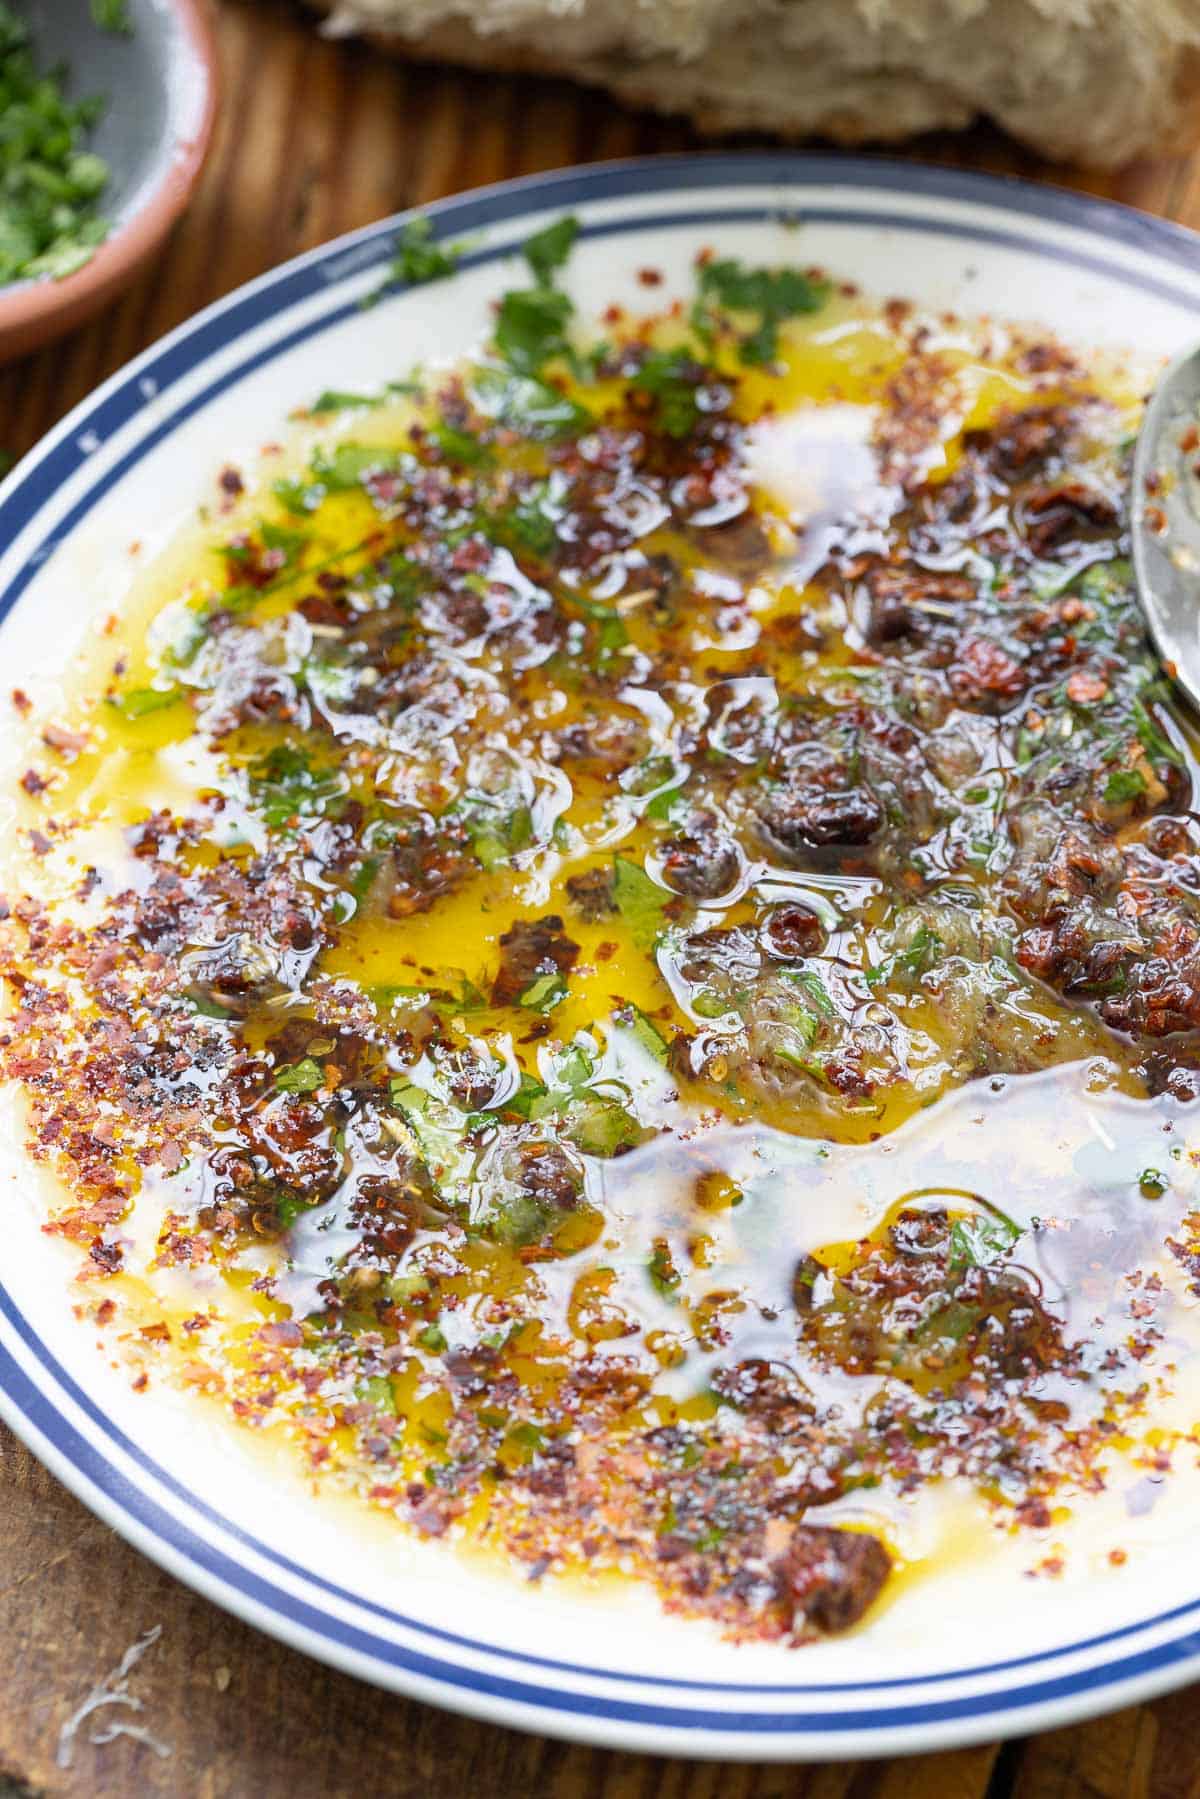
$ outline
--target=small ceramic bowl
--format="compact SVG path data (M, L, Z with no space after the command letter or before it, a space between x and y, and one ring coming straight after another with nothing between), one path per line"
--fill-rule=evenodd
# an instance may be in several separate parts
M130 35L105 33L93 25L87 0L25 0L40 67L66 60L72 96L103 95L108 107L87 144L109 164L110 180L101 206L112 227L108 238L81 269L62 280L17 281L0 287L0 361L25 353L84 321L115 297L159 247L194 192L210 141L216 108L217 62L209 0L129 0Z

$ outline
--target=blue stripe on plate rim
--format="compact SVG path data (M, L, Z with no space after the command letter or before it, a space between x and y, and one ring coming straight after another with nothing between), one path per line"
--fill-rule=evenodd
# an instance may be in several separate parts
M878 1735L921 1727L929 1743L987 1736L1007 1715L1032 1708L1064 1718L1126 1699L1132 1682L1142 1694L1180 1683L1200 1658L1200 1599L1093 1637L1017 1658L904 1679L798 1685L714 1684L561 1662L458 1635L383 1607L315 1576L201 1504L112 1424L53 1356L0 1282L3 1337L16 1338L104 1438L190 1509L246 1550L314 1589L437 1644L564 1677L619 1683L635 1691L756 1696L773 1709L727 1711L631 1700L514 1680L423 1653L349 1623L256 1574L127 1478L0 1343L0 1414L53 1465L60 1478L140 1549L251 1621L292 1641L302 1633L311 1652L396 1685L434 1686L444 1702L495 1716L497 1704L537 1710L536 1726L618 1742L647 1730L695 1738L765 1737L764 1754L778 1753L780 1734L858 1740L879 1754ZM1009 228L928 213L833 205L806 197L810 189L897 192L1070 226L1200 276L1200 237L1181 227L1115 203L1015 179L865 157L780 153L725 153L644 159L522 178L423 208L439 238L477 232L544 209L574 208L595 202L767 186L778 190L771 204L700 207L584 223L584 237L788 218L926 232L1015 248L1084 269L1200 313L1200 287L1115 265L1108 257ZM305 254L210 306L134 360L65 418L0 486L0 544L10 544L102 442L237 338L329 290L332 306L265 346L177 405L84 494L28 556L0 596L1 622L47 558L119 477L219 393L299 343L354 315L359 300L337 302L334 284L389 261L396 229L408 215L397 215ZM1081 1656L1189 1621L1196 1627L1094 1664L993 1690L925 1700L907 1697L916 1689L983 1680ZM789 1702L851 1697L873 1695L865 1710L798 1708ZM508 245L477 249L461 258L465 268L513 253Z

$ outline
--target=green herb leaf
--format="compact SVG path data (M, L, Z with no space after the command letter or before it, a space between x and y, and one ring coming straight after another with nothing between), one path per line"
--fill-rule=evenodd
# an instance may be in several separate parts
M735 259L720 259L704 265L700 270L699 285L702 302L715 303L729 311L757 314L758 325L740 339L739 352L743 363L762 364L774 360L778 351L778 325L784 319L817 311L827 302L831 291L829 282L817 281L795 269L749 269Z
M454 272L466 247L464 243L445 244L435 241L433 223L427 216L420 215L408 221L396 239L396 250L388 271L388 283L399 282L411 286L422 285L448 276Z
M950 1232L950 1253L948 1259L948 1270L953 1271L969 1266L980 1268L988 1266L1009 1253L1022 1234L1022 1227L1004 1214L996 1212L975 1214L954 1220Z
M646 1270L654 1287L663 1298L671 1298L681 1283L681 1276L674 1262L668 1242L663 1237L655 1240Z
M523 254L539 285L551 286L555 275L566 263L579 233L579 222L574 216L566 215L530 237L523 246Z
M149 687L128 690L123 694L112 698L110 702L127 719L136 720L172 706L182 698L182 688L173 685L167 688Z
M0 10L0 285L19 279L64 278L85 265L108 233L108 224L96 211L96 201L108 182L109 169L102 158L83 148L83 137L104 111L101 100L70 101L63 92L63 66L42 73L34 60L27 23L5 5ZM122 29L127 22L123 0L93 0L93 18L108 29Z
M275 1071L274 1084L278 1091L293 1094L308 1094L316 1091L324 1085L325 1077L319 1065L310 1058L304 1058L296 1063L282 1066Z
M324 814L330 801L343 792L344 777L336 770L314 767L305 751L293 745L279 745L250 765L249 773L251 796L268 828L285 829L296 819Z
M365 478L376 473L393 471L402 465L402 453L382 446L343 442L330 449L319 448L315 453L310 466L315 480L329 493L352 491L361 486Z
M308 407L309 414L318 415L359 408L376 408L382 404L381 396L333 389L329 389L322 392Z
M657 414L660 428L671 436L682 439L691 433L699 417L697 391L709 374L686 349L676 348L669 350L652 350L646 356L630 382L633 389L651 395L657 402Z
M522 1007L541 1012L549 1011L563 999L567 991L567 983L563 974L556 970L539 977L520 994L519 1002Z
M643 867L617 854L614 858L613 899L636 945L643 950L653 950L664 928L664 910L673 896L655 884Z
M1146 791L1146 782L1141 772L1135 768L1116 770L1109 774L1103 790L1104 802L1111 804L1122 804L1136 799Z
M532 375L516 374L513 370L484 366L475 371L471 383L473 402L480 413L528 436L546 439L582 431L594 422L586 409L556 388Z
M447 460L469 467L478 465L490 459L490 451L486 445L468 431L456 427L443 420L438 420L428 428L428 438L440 451Z
M635 1005L624 1008L617 1016L620 1023L631 1034L642 1050L656 1062L665 1066L668 1059L668 1044L651 1019Z
M356 1396L363 1402L371 1404L379 1411L393 1415L397 1413L395 1393L391 1377L386 1375L364 1377L356 1386Z
M133 27L128 8L128 0L91 0L90 10L93 21L100 30L111 34L129 36L133 35Z
M494 343L502 359L519 374L537 376L547 362L568 354L566 328L573 314L573 306L568 296L550 288L508 291L502 298L494 334Z

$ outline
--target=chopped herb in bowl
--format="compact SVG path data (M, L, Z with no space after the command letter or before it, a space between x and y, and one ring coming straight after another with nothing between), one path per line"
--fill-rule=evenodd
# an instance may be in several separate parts
M108 233L108 224L97 208L110 174L103 159L86 148L87 136L105 107L100 97L71 101L64 92L65 69L39 70L26 22L0 0L0 284L24 279L65 278L86 264Z

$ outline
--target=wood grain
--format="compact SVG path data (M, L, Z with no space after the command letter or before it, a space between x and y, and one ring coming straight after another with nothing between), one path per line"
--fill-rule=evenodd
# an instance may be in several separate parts
M661 1761L566 1746L460 1720L373 1690L278 1646L210 1606L136 1555L70 1498L7 1433L0 1432L0 1669L0 1799L7 1794L250 1796L482 1799L534 1794L540 1799L1200 1799L1200 1691L1020 1743L887 1763L780 1769ZM339 232L463 188L573 162L689 149L696 142L686 126L621 111L602 97L557 84L390 65L357 45L326 43L286 0L225 0L218 11L226 94L213 154L195 204L160 261L107 316L66 342L0 372L0 447L18 455L113 369L206 303L276 263ZM910 154L928 161L1016 173L1111 196L1200 227L1200 156L1136 166L1111 179L1046 167L998 135L985 131L923 141ZM56 1765L61 1724L132 1642L155 1625L163 1632L129 1678L145 1709L136 1716L171 1752L168 1758L129 1738L94 1747L81 1729L70 1768Z

